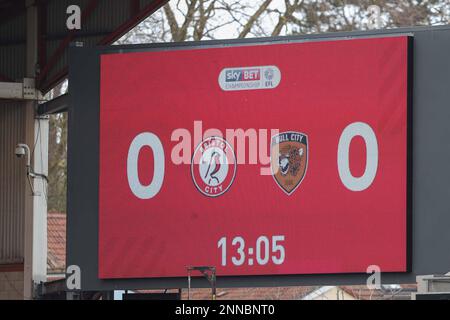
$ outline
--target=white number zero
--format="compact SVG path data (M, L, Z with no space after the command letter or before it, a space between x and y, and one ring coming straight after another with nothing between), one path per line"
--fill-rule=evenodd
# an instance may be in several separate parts
M337 160L338 171L341 180L345 187L352 191L362 191L368 188L372 183L377 173L378 161L378 146L375 133L369 125L363 122L354 122L346 127L341 134L338 145ZM349 155L350 143L355 136L360 136L364 139L366 146L366 166L363 175L359 177L355 177L351 174L349 164Z
M263 265L264 265L268 262L270 257L269 252L269 242L268 238L264 236L261 236L257 239L256 244L256 257L258 264ZM262 251L262 246L264 246L264 251Z
M127 176L129 185L131 190L135 196L141 199L149 199L154 197L160 190L162 186L164 178L165 159L163 146L159 138L154 134L150 132L143 132L136 136L131 143L128 153L127 162ZM154 157L154 171L153 178L149 185L142 185L139 180L138 165L138 160L140 151L145 145L152 149Z

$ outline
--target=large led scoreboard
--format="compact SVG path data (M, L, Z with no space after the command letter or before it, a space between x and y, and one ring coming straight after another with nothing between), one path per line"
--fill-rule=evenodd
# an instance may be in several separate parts
M366 272L369 265L379 265L380 269L389 272L407 271L407 146L408 104L408 36L356 40L245 46L240 47L106 54L100 56L100 153L99 200L99 278L131 278L185 276L187 266L216 265L218 275L302 274Z
M94 48L74 48L72 52L71 99L69 142L73 143L69 155L68 264L78 264L86 270L84 283L89 288L163 288L186 286L187 266L216 266L219 286L295 284L300 278L303 284L365 282L367 270L376 265L383 273L386 281L404 281L414 279L414 241L412 196L413 158L413 82L413 33L393 33L374 36L300 41L294 39L200 44Z

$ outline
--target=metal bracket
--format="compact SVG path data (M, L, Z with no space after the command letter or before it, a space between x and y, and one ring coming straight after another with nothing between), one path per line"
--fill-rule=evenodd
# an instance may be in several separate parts
M187 299L190 300L191 278L191 272L194 271L198 271L207 279L211 286L212 292L212 300L216 300L216 267L212 266L189 266L187 267L188 277L188 295Z
M35 84L35 79L31 78L24 78L22 82L0 82L0 99L26 100L44 100L40 91L36 89Z

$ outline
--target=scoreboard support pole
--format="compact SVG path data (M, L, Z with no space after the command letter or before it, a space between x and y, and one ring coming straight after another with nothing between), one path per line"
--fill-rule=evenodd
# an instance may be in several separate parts
M192 271L199 271L207 280L211 286L212 292L212 300L216 300L216 267L212 266L189 266L188 268L187 266L188 280L188 293L187 300L190 300L191 279L191 275Z

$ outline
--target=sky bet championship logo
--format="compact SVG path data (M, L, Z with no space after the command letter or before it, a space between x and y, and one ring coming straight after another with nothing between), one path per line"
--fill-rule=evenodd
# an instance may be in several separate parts
M277 87L281 80L281 73L277 66L256 66L254 67L249 67L227 68L223 69L219 75L218 81L222 90L227 91L247 90L264 89L272 89Z

